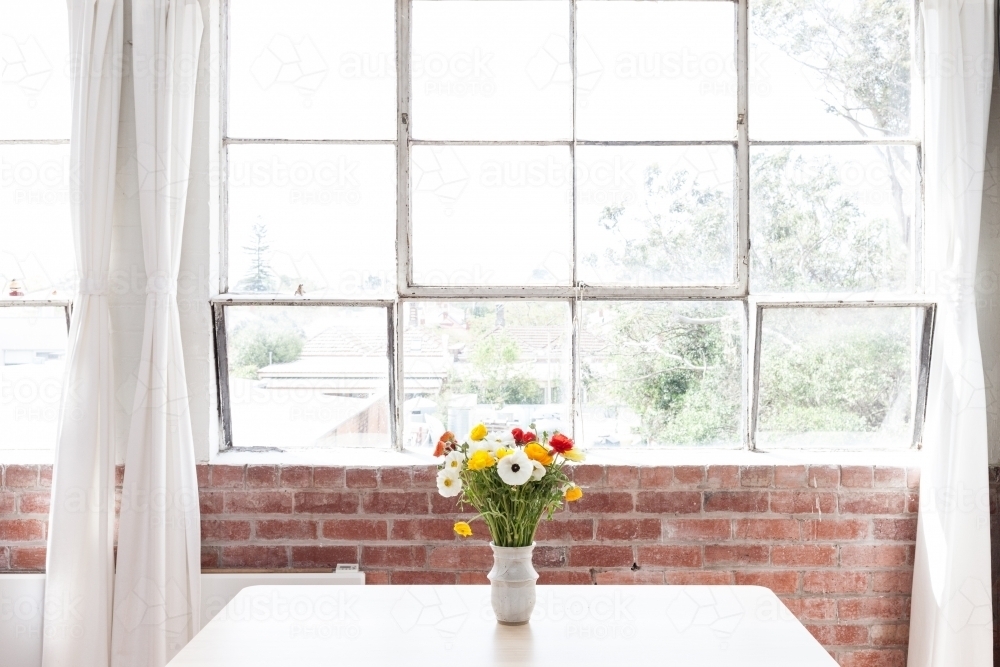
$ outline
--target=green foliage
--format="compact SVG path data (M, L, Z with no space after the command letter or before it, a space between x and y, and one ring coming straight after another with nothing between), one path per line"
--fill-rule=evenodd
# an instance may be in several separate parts
M477 393L479 402L499 405L512 404L541 404L544 399L544 392L535 380L521 368L519 347L516 341L501 328L474 342L470 354L471 374L463 380L463 392L468 393Z
M272 289L275 278L267 259L270 248L267 242L267 228L262 222L256 222L251 230L252 238L249 245L243 246L243 250L251 258L251 265L245 277L239 282L238 289L251 292L266 292Z
M236 377L256 380L259 369L274 363L287 363L299 359L304 345L304 334L289 322L260 319L235 328L231 334L229 343L230 357L230 373Z

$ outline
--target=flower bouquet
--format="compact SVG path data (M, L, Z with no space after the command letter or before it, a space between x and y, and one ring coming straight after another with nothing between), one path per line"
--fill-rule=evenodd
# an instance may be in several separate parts
M531 563L535 532L542 517L550 519L565 501L572 502L582 497L583 491L570 480L564 469L567 462L579 462L584 458L571 439L560 433L535 435L533 424L528 432L516 427L508 432L491 433L482 423L473 428L464 442L459 442L451 432L443 433L433 454L444 458L437 476L438 490L443 497L459 497L462 503L472 505L479 514L472 521L482 519L491 534L495 565L489 574L493 607L499 623L518 625L528 622L535 603L535 582L538 576ZM459 521L454 525L455 532L464 538L472 535L471 522Z

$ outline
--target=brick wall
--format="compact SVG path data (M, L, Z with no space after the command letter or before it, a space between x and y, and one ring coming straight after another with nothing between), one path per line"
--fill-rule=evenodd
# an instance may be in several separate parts
M575 478L586 490L585 498L540 527L535 559L541 583L648 583L758 584L771 588L845 667L905 666L918 491L917 471L899 468L818 466L804 467L604 467L577 466ZM460 515L456 502L436 495L433 468L342 469L329 467L199 466L204 568L317 568L358 561L373 584L484 583L492 560L482 522L474 523L475 537L463 541L452 534L452 522ZM50 467L8 465L4 470L0 498L0 571L43 569Z

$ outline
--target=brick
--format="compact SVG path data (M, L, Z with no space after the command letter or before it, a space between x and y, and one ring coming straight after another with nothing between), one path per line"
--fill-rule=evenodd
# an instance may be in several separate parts
M873 534L875 538L881 540L904 541L916 541L917 522L916 518L890 519L874 518L873 523Z
M430 494L430 510L432 514L451 514L474 515L476 511L470 505L462 504L459 497L446 498L441 496L435 491Z
M335 519L337 520L324 521L322 525L322 534L324 538L338 540L364 541L369 540L386 540L388 536L388 526L386 522L381 520L355 519Z
M694 568L701 567L702 563L701 549L696 546L652 545L638 547L638 557L637 562L642 566L652 566L674 568Z
M868 627L864 625L848 625L838 624L836 625L807 625L807 629L823 646L864 645L868 644Z
M412 468L412 484L414 488L429 490L436 490L436 478L438 470L436 466L421 466Z
M589 585L594 583L589 572L575 571L563 569L555 570L539 570L538 585Z
M346 472L346 484L348 488L370 489L378 487L378 471L374 469L349 468Z
M907 472L905 468L893 467L876 467L874 470L874 486L877 488L906 488L907 484Z
M862 572L854 572L838 570L830 570L826 571L808 571L803 574L803 589L804 593L825 594L836 594L863 593L867 591L868 585L868 575Z
M196 474L198 486L200 488L206 488L209 486L210 472L210 466L206 464L196 464Z
M798 620L803 621L813 620L820 621L835 620L837 613L836 601L828 598L798 598L780 597L781 601Z
M53 475L53 465L41 465L39 468L39 486L43 488L51 488Z
M906 498L903 492L884 492L874 491L867 492L841 493L839 499L839 505L841 513L850 514L902 514L906 508Z
M244 486L245 466L211 465L210 485L214 488L241 488Z
M872 488L874 484L873 468L869 466L841 466L841 486L847 488Z
M648 571L615 570L611 571L601 572L595 574L596 583L599 585L659 585L664 583L664 573L661 571Z
M379 514L390 514L413 515L428 513L428 494L424 492L377 491L368 493L363 500L363 508L366 513Z
M906 653L901 650L859 650L840 654L839 663L841 667L906 667Z
M313 470L310 466L288 466L280 468L280 486L284 488L307 488L312 486Z
M413 469L409 467L393 467L381 469L379 476L379 486L384 489L406 489L411 487Z
M737 519L734 523L734 538L738 540L766 540L770 541L789 540L798 540L800 532L799 527L799 522L793 519L758 519Z
M572 513L626 513L632 512L634 507L632 494L627 492L601 491L585 491L582 498L568 506Z
M777 594L790 594L798 591L798 573L793 571L736 571L735 576L735 584L742 585L762 586L768 588Z
M51 493L48 490L43 492L22 492L19 497L18 502L18 509L21 514L49 514ZM0 513L3 513L3 494L0 494Z
M224 511L228 514L291 514L293 507L293 499L290 494L277 491L234 491L224 493Z
M537 546L533 553L533 563L536 568L559 567L563 567L567 564L566 547L545 546Z
M733 582L733 573L724 571L696 570L689 570L685 571L668 571L664 572L664 582L669 585L731 585Z
M433 519L394 519L392 525L392 540L445 540L450 541L456 538L454 531L454 521L450 519ZM481 522L472 524L473 531L488 532Z
M764 545L706 545L704 553L705 565L759 565L768 563L770 551L769 547Z
M847 598L837 600L839 618L846 620L879 620L898 621L908 618L909 608L909 598L903 597L862 597L858 598Z
M910 571L894 571L890 572L876 572L872 573L872 590L877 593L891 593L910 594L912 589L913 573Z
M694 491L644 491L637 494L635 511L642 513L669 514L686 514L699 513L702 508L702 498L701 493Z
M833 566L837 564L837 547L833 545L777 545L772 548L771 559L772 564L780 566L804 567L809 566Z
M124 476L124 465L116 465L115 470L115 484L116 488L120 488L123 486Z
M224 494L221 492L210 492L202 491L199 495L199 500L200 512L202 515L209 514L221 514L224 509Z
M919 507L919 493L906 493L906 513L917 514Z
M700 487L705 483L706 473L706 468L699 466L675 466L673 469L673 485L677 487Z
M645 467L640 469L640 475L639 484L640 488L665 488L670 486L674 480L673 468L666 466L658 466L656 467Z
M774 467L774 481L773 486L776 488L803 488L807 486L808 481L807 468L804 466L778 465Z
M661 526L660 519L603 519L598 522L597 529L597 540L646 540L659 539L661 532Z
M477 572L474 571L470 572L457 572L458 578L457 584L461 585L489 585L490 582L485 571L481 571Z
M255 523L255 534L258 539L267 540L316 540L318 527L316 521L300 520L262 520Z
M594 521L590 519L548 520L543 519L539 524L536 534L536 540L541 541L555 540L564 541L588 541L593 539L594 531ZM477 530L474 524L473 531Z
M871 644L877 646L907 646L909 639L909 628L908 624L889 624L887 625L874 625L870 627Z
M44 521L32 519L13 519L9 520L0 520L0 542L27 542L44 540L46 523Z
M809 466L807 474L807 486L814 488L837 488L840 484L840 480L841 472L839 466Z
M428 557L428 568L433 569L458 570L470 570L487 571L492 567L494 559L492 550L489 546L447 545L432 548Z
M5 467L4 476L4 486L11 489L30 488L37 487L39 482L39 467L35 465L9 465Z
M578 465L572 467L570 471L574 482L583 487L595 487L603 485L605 471L603 466L589 465Z
M365 573L365 585L388 585L390 582L390 573L386 571L369 571Z
M634 563L632 546L581 545L569 547L568 565L572 567L628 567Z
M354 546L333 546L325 545L321 546L311 545L309 546L295 546L291 547L293 567L301 568L327 568L334 569L338 563L358 564L358 548Z
M426 560L426 548L422 546L377 546L363 545L361 552L361 563L365 568L370 567L424 567Z
M639 486L640 473L638 467L615 465L606 467L606 486L615 489L624 489L635 488Z
M294 497L294 513L299 514L356 514L359 507L359 498L355 492L295 492Z
M920 483L920 468L916 467L907 469L907 488L912 489L919 489Z
M313 485L317 488L344 488L345 484L346 472L344 468L340 467L315 467L313 471Z
M46 563L46 547L15 547L10 547L10 566L12 570L35 571L44 571Z
M7 515L14 514L16 510L18 497L16 494L0 492L0 515Z
M250 539L251 531L251 525L249 521L237 521L203 520L201 523L201 540L211 542L215 541L236 542L242 542Z
M774 468L771 466L744 466L740 468L740 485L744 487L749 487L766 488L772 486L774 479Z
M768 511L769 499L768 493L763 491L720 491L716 492L706 492L704 498L704 512L762 513Z
M289 566L287 547L276 546L238 545L221 547L219 563L221 567L232 568L243 568L254 569L258 568L273 569L283 569Z
M725 466L716 465L707 467L705 484L710 488L733 489L740 487L740 472L738 466Z
M279 467L275 465L248 465L246 471L246 484L247 488L258 488L273 489L278 487L279 483Z
M397 571L391 572L391 583L397 585L448 585L457 583L456 573L425 571L421 570L419 571Z
M731 535L731 521L727 519L668 519L663 521L663 537L670 540L683 541L687 540L694 541L730 539Z
M836 541L840 542L847 541L862 540L868 538L869 528L868 521L863 519L846 519L825 518L803 522L802 527L803 539L814 541Z
M218 568L220 564L220 556L217 548L201 546L201 556L200 561L202 569L214 568Z
M832 514L837 512L838 500L837 494L831 492L809 491L772 491L769 496L771 512L782 514Z
M897 567L906 564L908 559L907 549L904 545L886 544L878 545L845 545L841 547L840 558L841 567Z

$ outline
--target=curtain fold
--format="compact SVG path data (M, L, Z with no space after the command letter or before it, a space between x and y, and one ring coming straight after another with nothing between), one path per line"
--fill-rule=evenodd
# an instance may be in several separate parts
M203 29L202 11L198 0L147 0L132 4L133 64L140 216L147 281L144 328L135 399L128 440L121 507L112 642L112 667L162 667L198 632L200 603L200 518L196 467L176 291L179 271L192 148L198 63Z
M121 0L68 0L70 57L72 65L72 105L70 171L70 206L79 284L69 334L67 371L55 454L46 565L45 622L43 637L43 667L107 667L109 654L113 592L115 501L114 395L110 333L110 314L107 290L110 261L120 103L123 38L123 9Z
M908 667L987 667L993 665L987 439L984 383L974 291L993 62L993 0L924 0L923 9L925 56L925 154L926 282L929 294L938 304L922 462L919 517L912 600Z

